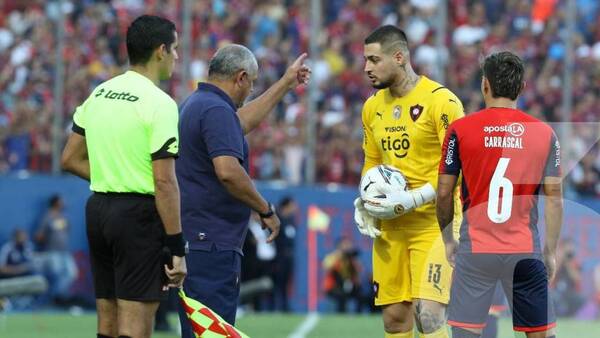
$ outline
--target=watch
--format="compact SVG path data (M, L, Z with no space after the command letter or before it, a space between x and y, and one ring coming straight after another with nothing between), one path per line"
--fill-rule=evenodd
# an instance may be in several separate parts
M269 210L265 213L258 213L261 219L268 218L269 218L274 215L275 211L274 207L272 203L268 202L268 206Z

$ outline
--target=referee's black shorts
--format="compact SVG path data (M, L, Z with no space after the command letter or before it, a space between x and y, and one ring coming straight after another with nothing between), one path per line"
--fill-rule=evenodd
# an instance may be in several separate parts
M158 301L166 299L168 293L162 290L162 285L165 279L164 274L163 246L166 235L152 195L147 195L128 193L94 193L88 200L86 207L86 215L87 231L92 271L94 280L96 299L111 299L115 298L136 301Z

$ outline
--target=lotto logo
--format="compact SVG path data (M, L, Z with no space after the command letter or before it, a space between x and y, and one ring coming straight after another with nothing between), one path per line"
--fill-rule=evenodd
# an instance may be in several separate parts
M128 92L113 92L112 90L108 90L108 91L104 96L104 98L114 100L122 100L131 102L135 102L139 100L139 97L132 95ZM100 88L95 95L95 97L99 97L103 95L106 91L104 88Z

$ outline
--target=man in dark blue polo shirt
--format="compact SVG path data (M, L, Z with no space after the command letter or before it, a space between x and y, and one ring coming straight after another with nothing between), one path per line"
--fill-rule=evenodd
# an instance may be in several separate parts
M260 124L268 114L289 90L308 81L311 70L302 64L307 54L302 54L287 70L283 77L263 94L243 107L244 102L252 90L254 81L258 74L258 66L253 53L244 46L231 44L219 49L210 61L207 82L199 84L198 89L181 104L180 111L180 148L176 171L181 190L182 224L184 235L189 244L189 253L186 257L188 268L188 275L184 285L184 291L188 296L205 304L231 324L234 324L239 292L242 247L246 233L251 210L259 213L263 227L272 231L267 241L272 242L279 233L280 222L271 204L266 201L255 188L248 174L248 144L243 136ZM193 337L187 318L180 310L183 337Z

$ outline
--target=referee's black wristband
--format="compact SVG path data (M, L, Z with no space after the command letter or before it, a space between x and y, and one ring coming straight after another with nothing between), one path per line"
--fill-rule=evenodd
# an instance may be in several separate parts
M177 234L171 235L167 235L165 240L165 244L169 249L171 251L171 255L173 256L184 257L185 255L185 241L181 232Z

